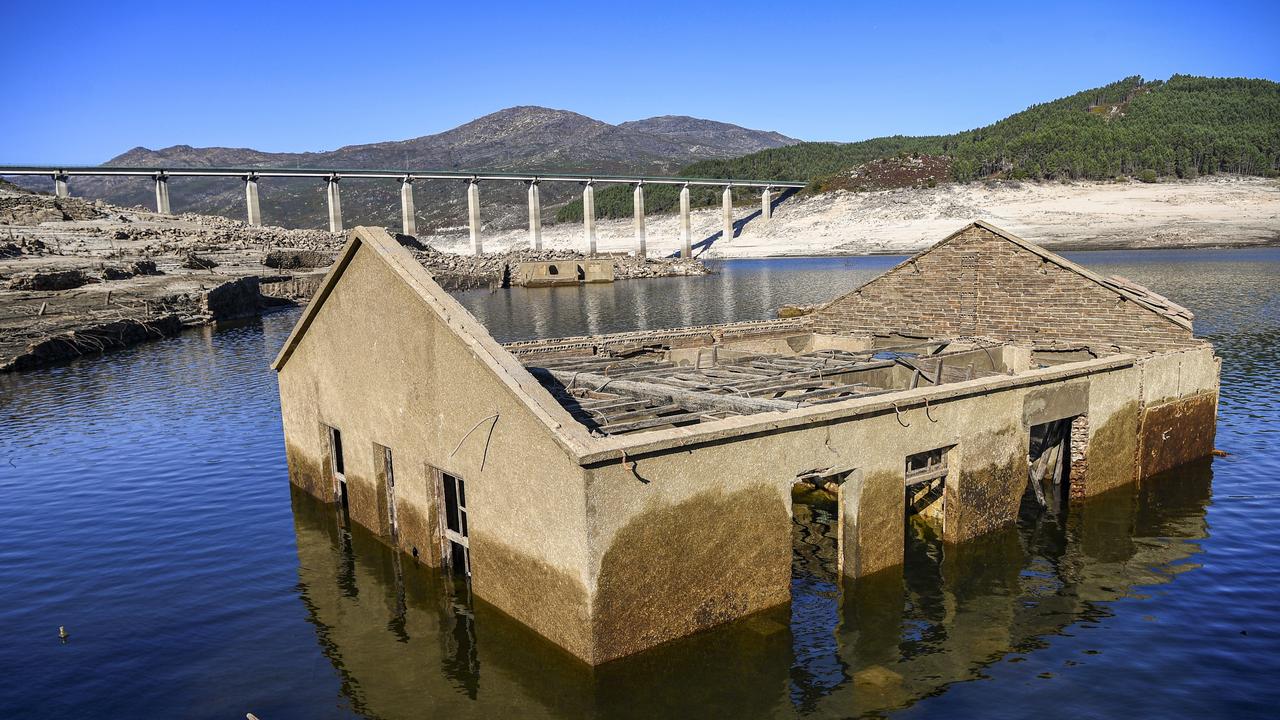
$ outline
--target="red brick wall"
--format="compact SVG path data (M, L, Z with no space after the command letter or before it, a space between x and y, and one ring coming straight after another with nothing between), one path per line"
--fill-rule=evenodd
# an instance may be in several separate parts
M1075 342L1154 350L1187 346L1193 334L1156 313L979 226L972 226L947 243L893 270L859 290L837 299L814 315L814 331L837 334L898 332L943 337L980 335L1003 339Z

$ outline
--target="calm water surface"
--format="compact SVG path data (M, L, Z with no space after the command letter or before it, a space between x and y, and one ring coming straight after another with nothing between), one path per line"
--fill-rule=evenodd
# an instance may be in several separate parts
M925 524L910 525L903 574L840 587L831 569L830 515L815 505L797 528L792 605L590 671L430 570L397 556L361 529L344 530L331 509L289 491L274 378L266 367L296 318L296 311L220 332L201 332L40 372L0 378L0 489L6 509L0 533L0 717L59 718L280 718L539 717L847 717L869 714L908 717L1273 717L1280 695L1280 361L1280 250L1081 253L1072 257L1096 269L1140 281L1195 310L1197 331L1215 342L1224 362L1218 445L1232 455L1179 471L1074 509L1062 522L1031 519L973 545L945 551ZM461 296L502 340L770 317L782 302L817 302L856 285L896 262L894 258L724 261L717 276Z

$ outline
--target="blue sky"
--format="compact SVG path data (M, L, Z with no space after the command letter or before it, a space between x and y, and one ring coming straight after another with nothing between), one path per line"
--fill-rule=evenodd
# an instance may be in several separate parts
M6 2L0 10L0 54L5 70L0 107L0 163L98 163L137 145L155 148L178 144L250 147L272 151L316 150L430 134L511 105L529 104L568 109L612 123L669 113L704 117L814 140L855 140L882 135L949 132L979 126L1031 105L1136 74L1163 79L1174 73L1280 78L1280 2L1128 3L970 3L668 2L459 2L377 3L323 2L59 2Z

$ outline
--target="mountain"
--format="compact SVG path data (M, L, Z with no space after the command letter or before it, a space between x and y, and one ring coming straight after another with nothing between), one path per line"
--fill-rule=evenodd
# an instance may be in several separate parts
M811 181L810 192L832 189L873 189L880 184L865 181L868 175L900 174L909 177L911 168L867 164L899 157L932 166L944 161L950 180L962 182L992 178L1045 180L1064 179L1104 179L1127 176L1153 181L1162 176L1188 178L1217 173L1275 176L1280 173L1280 84L1268 80L1174 76L1165 82L1133 77L1032 107L985 127L947 135L918 137L890 136L853 143L796 143L730 159L710 159L685 166L677 174L691 176ZM630 193L611 187L596 194L597 214L608 217L628 217L631 212ZM645 197L650 212L673 208L677 198L673 189L656 187ZM696 206L720 202L718 190L696 191L691 199ZM559 220L581 218L580 202L560 208Z
M612 125L574 112L521 105L492 113L447 131L407 140L348 146L327 152L271 153L245 148L175 146L158 150L137 147L105 163L109 166L160 167L313 167L376 169L584 172L636 175L672 174L677 168L701 160L722 159L799 142L783 135L688 117L667 116ZM260 189L264 222L290 227L323 227L326 223L324 184L311 179L262 179ZM243 185L229 178L172 178L169 185L173 211L191 211L243 218ZM399 225L399 188L394 181L349 178L342 181L345 224ZM414 189L420 229L462 225L465 215L465 195L457 185L440 181L420 182ZM73 192L78 195L103 199L118 204L152 206L154 199L149 181L137 178L75 178ZM524 223L523 186L511 183L490 183L481 187L482 215L490 227ZM548 184L543 187L543 201L552 208L577 196L580 191L572 185Z

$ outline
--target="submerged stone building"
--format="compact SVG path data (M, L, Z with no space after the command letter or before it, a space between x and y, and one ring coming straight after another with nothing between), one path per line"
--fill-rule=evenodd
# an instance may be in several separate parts
M1023 500L1054 510L1075 497L1092 496L1210 454L1214 443L1219 364L1209 344L1193 336L1190 312L1131 282L1097 274L980 221L805 317L500 345L385 231L358 227L273 364L278 375L291 481L423 562L468 575L476 595L592 665L598 664L789 601L793 487L798 483L825 488L838 498L839 572L855 581L903 563L905 517L914 511L934 520L947 543L962 543L1014 523Z

